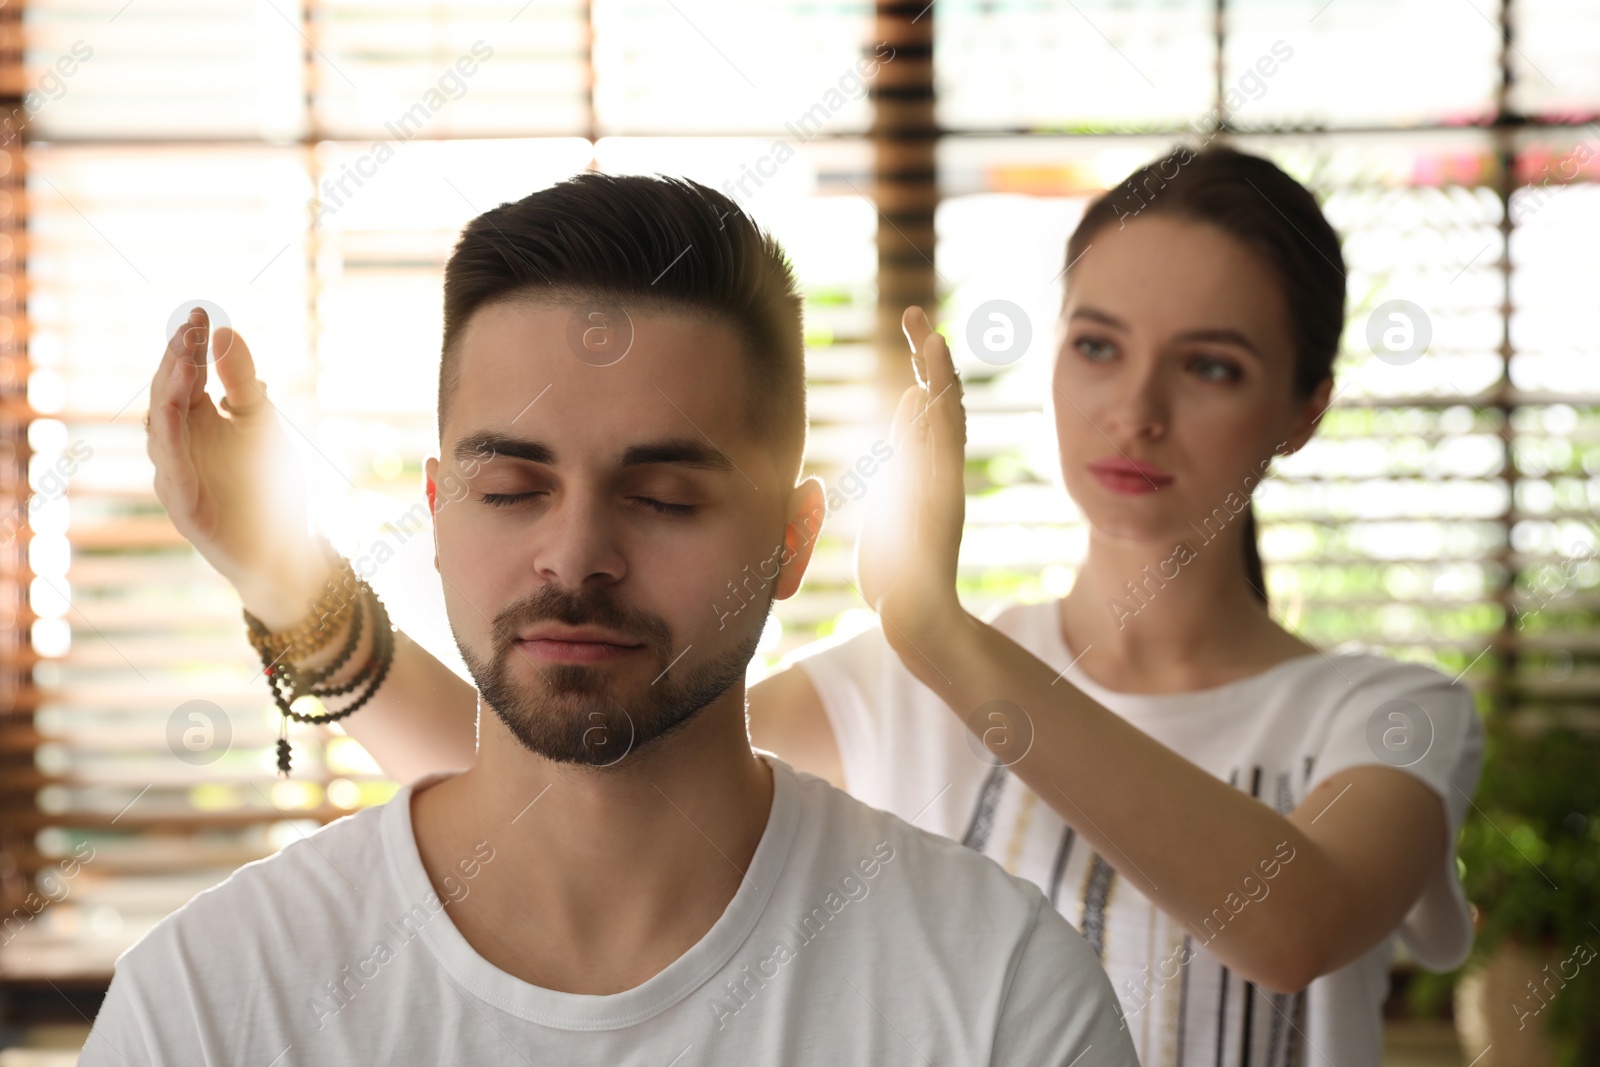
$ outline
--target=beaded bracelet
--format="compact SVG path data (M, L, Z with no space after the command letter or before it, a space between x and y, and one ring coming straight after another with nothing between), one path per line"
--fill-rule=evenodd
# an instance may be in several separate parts
M308 658L326 646L342 626L357 597L358 579L348 559L338 555L335 574L324 582L324 593L309 603L310 614L295 627L278 633L271 633L263 622L246 609L244 613L250 641L266 662L274 662L285 655L300 659ZM326 546L325 551L332 555L331 546Z
M301 671L283 656L288 643L277 639L284 635L266 635L262 641L251 640L261 657L271 691L282 716L280 733L275 752L278 771L287 778L290 772L290 748L287 735L289 719L303 723L322 724L339 720L361 708L383 683L392 662L394 650L393 628L381 599L364 579L354 578L353 593L340 615L350 618L349 635L335 661L314 671ZM370 658L353 678L341 686L322 686L348 663L358 646L369 599L372 605L374 641ZM291 704L306 695L320 699L346 695L370 679L366 689L352 704L336 711L303 713L294 711ZM339 617L314 616L327 633L316 645L322 648L344 626ZM355 577L347 559L340 557L341 570ZM296 631L308 632L305 622Z

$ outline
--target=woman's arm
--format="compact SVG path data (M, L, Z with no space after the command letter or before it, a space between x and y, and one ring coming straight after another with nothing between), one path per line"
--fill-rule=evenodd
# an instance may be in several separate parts
M908 670L943 699L974 733L1123 876L1203 941L1215 956L1250 980L1275 991L1292 992L1367 951L1400 923L1448 848L1448 821L1442 800L1423 781L1393 767L1359 766L1334 774L1287 817L1217 778L1097 703L1024 648L961 609L955 579L964 510L964 409L949 350L918 309L908 309L904 321L920 382L903 395L892 435L910 461L907 468L893 472L885 503L869 517L857 549L858 583L881 618L886 639ZM1245 908L1243 878L1271 878L1270 898ZM1010 722L971 722L973 710L1008 701Z
M198 307L170 339L151 381L146 449L154 467L154 489L175 527L238 591L242 605L274 632L298 625L333 574L320 542L310 535L306 486L245 339L230 329L211 330L207 314ZM340 724L366 748L386 774L403 783L428 772L468 767L476 756L476 688L397 629L393 661L383 683L362 708ZM750 689L751 731L756 745L776 752L795 766L841 784L839 753L817 694L802 670L784 670ZM373 630L366 626L349 664L328 682L341 685L360 671L370 656ZM335 660L342 645L337 633L322 651L295 664L310 671ZM226 392L225 413L213 405L205 386L213 366Z
M1196 765L1091 699L1015 641L968 614L964 619L914 632L884 628L906 667L960 715L997 699L1015 705L1011 723L995 721L978 734L1001 759L1012 760L1020 743L1032 742L1009 768L1136 888L1185 925L1223 963L1265 988L1288 993L1357 958L1399 925L1442 859L1448 825L1443 804L1431 788L1407 772L1384 766L1352 767L1325 780L1287 817ZM1247 875L1270 894L1245 907Z
M299 623L331 574L322 546L311 534L305 481L245 340L229 328L212 333L206 313L198 307L171 337L151 381L146 448L154 468L154 489L175 527L239 592L243 605L276 632ZM397 634L391 671L367 705L344 722L391 776L404 782L426 771L468 766L475 752L475 689L404 635ZM373 635L367 626L352 662L334 681L347 682L367 660ZM205 386L213 367L227 394L222 410L212 403ZM337 641L299 665L314 669L336 659L341 642Z
M369 752L386 775L403 784L429 772L465 768L474 762L477 742L477 690L402 631L395 629L394 657L385 679L364 706L339 724ZM332 573L324 557L287 567L276 579L266 578L240 591L243 606L274 631L300 623ZM372 626L364 626L354 654L330 684L343 684L358 673L370 658L373 638ZM312 657L295 661L296 667L308 670L324 667L339 655L347 628L341 627L327 646Z
M364 707L340 723L367 750L388 776L403 783L433 771L468 767L474 760L476 748L477 689L397 629L394 659L387 677ZM812 773L844 789L840 752L819 696L803 668L791 667L777 672L748 689L749 731L754 747L772 751L798 769ZM240 592L243 606L274 631L298 624L332 572L324 559L292 566L276 579ZM333 683L339 685L358 672L371 653L371 628L364 628L354 656ZM324 650L295 664L309 670L327 665L343 645L337 634Z
M753 746L775 753L795 768L821 777L841 789L846 788L840 751L820 697L805 670L797 665L780 670L748 689L749 731Z

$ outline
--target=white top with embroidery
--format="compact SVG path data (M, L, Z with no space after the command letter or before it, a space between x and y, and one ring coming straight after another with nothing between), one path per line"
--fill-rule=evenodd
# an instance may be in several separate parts
M1471 923L1457 873L1454 844L1482 766L1483 732L1470 690L1432 668L1353 649L1307 654L1227 685L1181 694L1133 694L1110 691L1088 679L1063 641L1056 602L1002 605L985 618L1098 702L1217 777L1287 814L1321 781L1353 765L1390 763L1419 778L1437 792L1448 815L1451 847L1398 931L1353 962L1290 996L1263 991L1232 973L1204 948L1231 916L1270 898L1271 880L1294 855L1289 845L1240 876L1240 892L1222 903L1204 941L1163 913L1082 842L1049 805L985 752L957 715L903 666L878 628L805 647L792 656L814 682L840 745L846 788L857 797L985 853L1038 886L1088 940L1111 976L1143 1067L1328 1065L1378 1067L1382 1044L1381 1014L1396 935L1422 965L1441 970L1459 965L1471 945Z

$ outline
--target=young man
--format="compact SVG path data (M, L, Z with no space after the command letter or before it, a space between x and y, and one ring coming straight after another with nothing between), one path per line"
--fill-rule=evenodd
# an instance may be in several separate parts
M447 265L439 409L441 458L426 463L437 555L452 631L480 692L480 747L471 769L412 781L389 803L340 820L192 899L123 955L81 1062L216 1064L492 1063L631 1064L968 1064L1136 1067L1111 986L1090 948L1032 885L955 842L919 830L749 746L743 678L773 601L798 589L824 502L817 478L797 483L806 430L800 299L780 248L727 198L693 182L589 173L487 212L467 226Z

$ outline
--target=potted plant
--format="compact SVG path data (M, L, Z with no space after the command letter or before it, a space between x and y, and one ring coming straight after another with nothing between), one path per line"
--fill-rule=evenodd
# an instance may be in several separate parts
M1470 957L1455 973L1423 977L1414 988L1414 1006L1424 1011L1452 993L1467 1060L1478 1064L1535 1067L1542 1062L1564 1067L1600 1064L1600 736L1560 726L1538 729L1515 729L1516 716L1490 718L1482 780L1460 835L1458 851L1467 897L1475 905L1477 933Z

